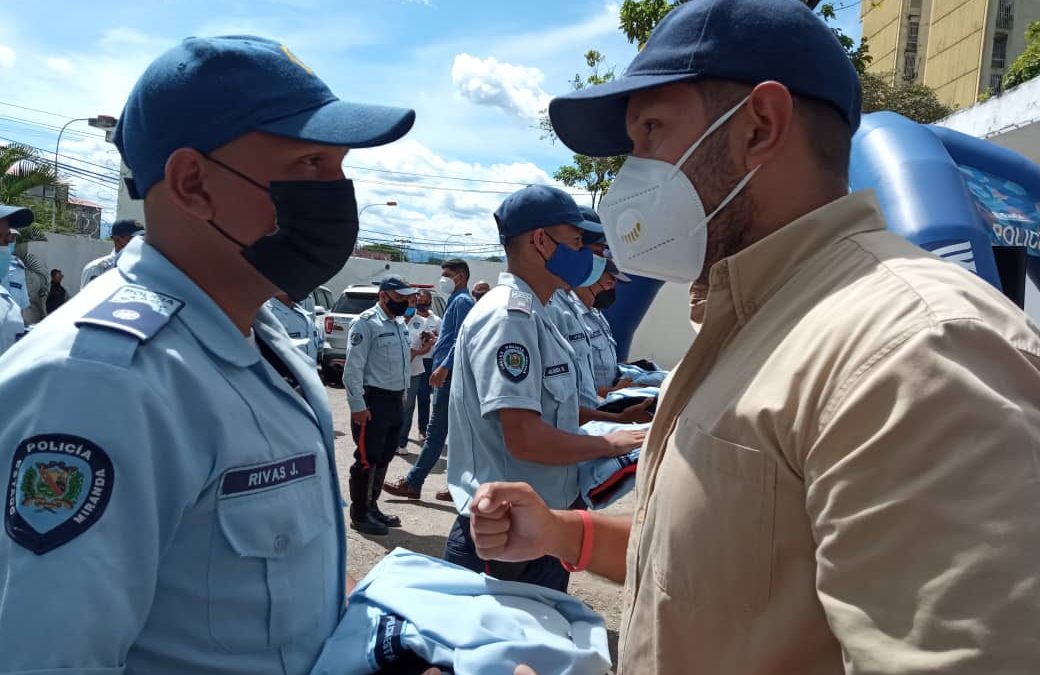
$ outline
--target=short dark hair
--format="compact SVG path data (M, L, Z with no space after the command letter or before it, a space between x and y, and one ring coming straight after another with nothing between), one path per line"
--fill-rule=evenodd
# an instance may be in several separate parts
M442 270L446 269L458 274L463 274L467 280L470 278L470 270L467 262L459 258L454 258L444 261L441 265Z
M56 268L50 270L50 274L53 276L56 273L62 273L60 269Z
M850 127L841 112L831 104L825 101L792 93L795 114L803 126L810 131L808 135L811 149L822 169L847 180L853 135ZM718 118L750 93L754 87L746 83L718 80L704 80L694 82L700 89L709 117Z

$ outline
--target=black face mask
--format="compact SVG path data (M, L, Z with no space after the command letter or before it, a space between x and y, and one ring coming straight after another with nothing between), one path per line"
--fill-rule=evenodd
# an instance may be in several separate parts
M408 299L404 300L396 301L388 297L385 303L388 312L394 317L403 316L409 305Z
M311 291L341 270L353 251L358 232L358 213L353 183L349 180L319 181L276 181L265 187L237 170L217 160L207 157L211 161L268 193L275 206L277 230L247 245L234 238L212 220L208 221L211 226L241 248L242 256L266 278L296 301L306 298Z
M427 312L430 310L431 306L430 304L421 304L417 305L417 311L422 312Z
M613 305L616 299L616 293L615 289L606 289L594 295L593 306L594 308L602 310L606 309Z

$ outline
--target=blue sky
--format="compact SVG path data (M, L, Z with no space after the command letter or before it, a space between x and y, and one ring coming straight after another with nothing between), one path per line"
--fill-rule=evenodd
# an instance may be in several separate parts
M152 58L184 36L252 33L281 40L322 77L341 98L413 107L417 112L417 125L407 138L386 148L352 152L346 160L348 176L356 180L360 204L397 199L400 207L367 210L361 227L414 239L486 242L495 240L492 211L507 193L528 182L551 182L551 173L571 156L566 149L541 138L536 119L549 97L569 90L568 81L584 69L583 52L598 48L620 72L636 53L617 28L617 3L600 0L525 0L521 2L483 2L447 0L111 0L103 4L53 0L49 2L5 2L0 23L0 139L13 139L53 151L57 127L72 117L118 113L133 82ZM81 167L110 176L118 166L118 154L83 123L73 123L61 140L61 153L82 160ZM115 191L96 176L72 179L76 195L103 204L106 219L114 218ZM859 9L854 0L837 0L839 25L852 35L859 36Z

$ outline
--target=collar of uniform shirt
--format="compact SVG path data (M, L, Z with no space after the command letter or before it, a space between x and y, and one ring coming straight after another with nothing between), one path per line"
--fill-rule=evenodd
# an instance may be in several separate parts
M873 191L868 190L851 194L828 204L792 222L726 260L726 264L713 268L710 280L711 288L726 283L723 278L728 278L738 316L742 323L810 259L833 243L859 233L885 229L884 219Z
M132 283L143 285L156 292L174 297L184 303L177 316L208 350L223 360L237 366L244 367L257 363L260 359L260 353L251 347L245 337L219 306L201 289L157 250L138 237L131 241L123 250L117 264L118 270Z

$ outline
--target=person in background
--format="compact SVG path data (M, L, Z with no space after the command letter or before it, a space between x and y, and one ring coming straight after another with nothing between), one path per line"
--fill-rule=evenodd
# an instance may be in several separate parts
M475 301L479 301L491 288L490 284L486 281L481 280L474 285L471 293Z
M449 259L442 264L442 275L437 284L437 291L449 298L441 324L441 330L433 350L432 371L429 385L434 389L432 414L427 429L428 433L417 461L404 478L385 483L384 488L391 495L419 500L423 483L436 464L444 448L448 433L448 412L455 345L459 329L475 302L468 289L470 274L468 263L461 259ZM446 489L436 492L435 498L442 501L450 501L451 497Z
M48 315L56 310L67 301L68 297L67 290L62 286L63 274L60 269L55 268L50 271L50 286L46 300L46 311Z
M113 223L110 234L114 249L109 253L88 263L83 269L81 279L80 290L102 274L115 266L119 254L136 234L142 233L144 229L134 219L121 219Z
M320 346L320 338L316 324L311 315L301 306L293 301L287 293L279 292L264 304L275 316L285 329L294 345L312 360L316 362L317 357Z
M9 291L7 278L0 280L0 355L4 354L15 342L25 335L27 330L22 315L22 308ZM14 254L16 231L13 227L26 227L34 221L34 214L29 208L0 204L0 270L10 270Z
M7 270L7 275L4 282L12 296L22 311L24 319L31 320L26 311L30 306L31 302L29 292L29 288L25 265L17 256L12 255ZM20 234L19 230L11 227L10 234L10 244L13 253L13 248L16 244Z
M415 409L418 403L418 429L421 442L425 442L427 428L430 417L430 395L429 376L432 370L432 350L440 328L440 319L431 311L432 299L430 291L423 289L417 294L414 314L406 319L412 350L415 355L412 360L411 368L412 378L404 408L404 415L398 445L399 450L406 447Z
M417 352L411 348L407 328L399 319L405 315L418 291L397 275L389 275L379 285L378 304L360 314L351 322L348 332L343 381L351 414L351 429L356 447L349 481L351 527L364 534L386 535L389 527L398 527L402 524L397 516L385 514L377 506L387 469L394 456L402 422L404 397L411 380L411 361Z

